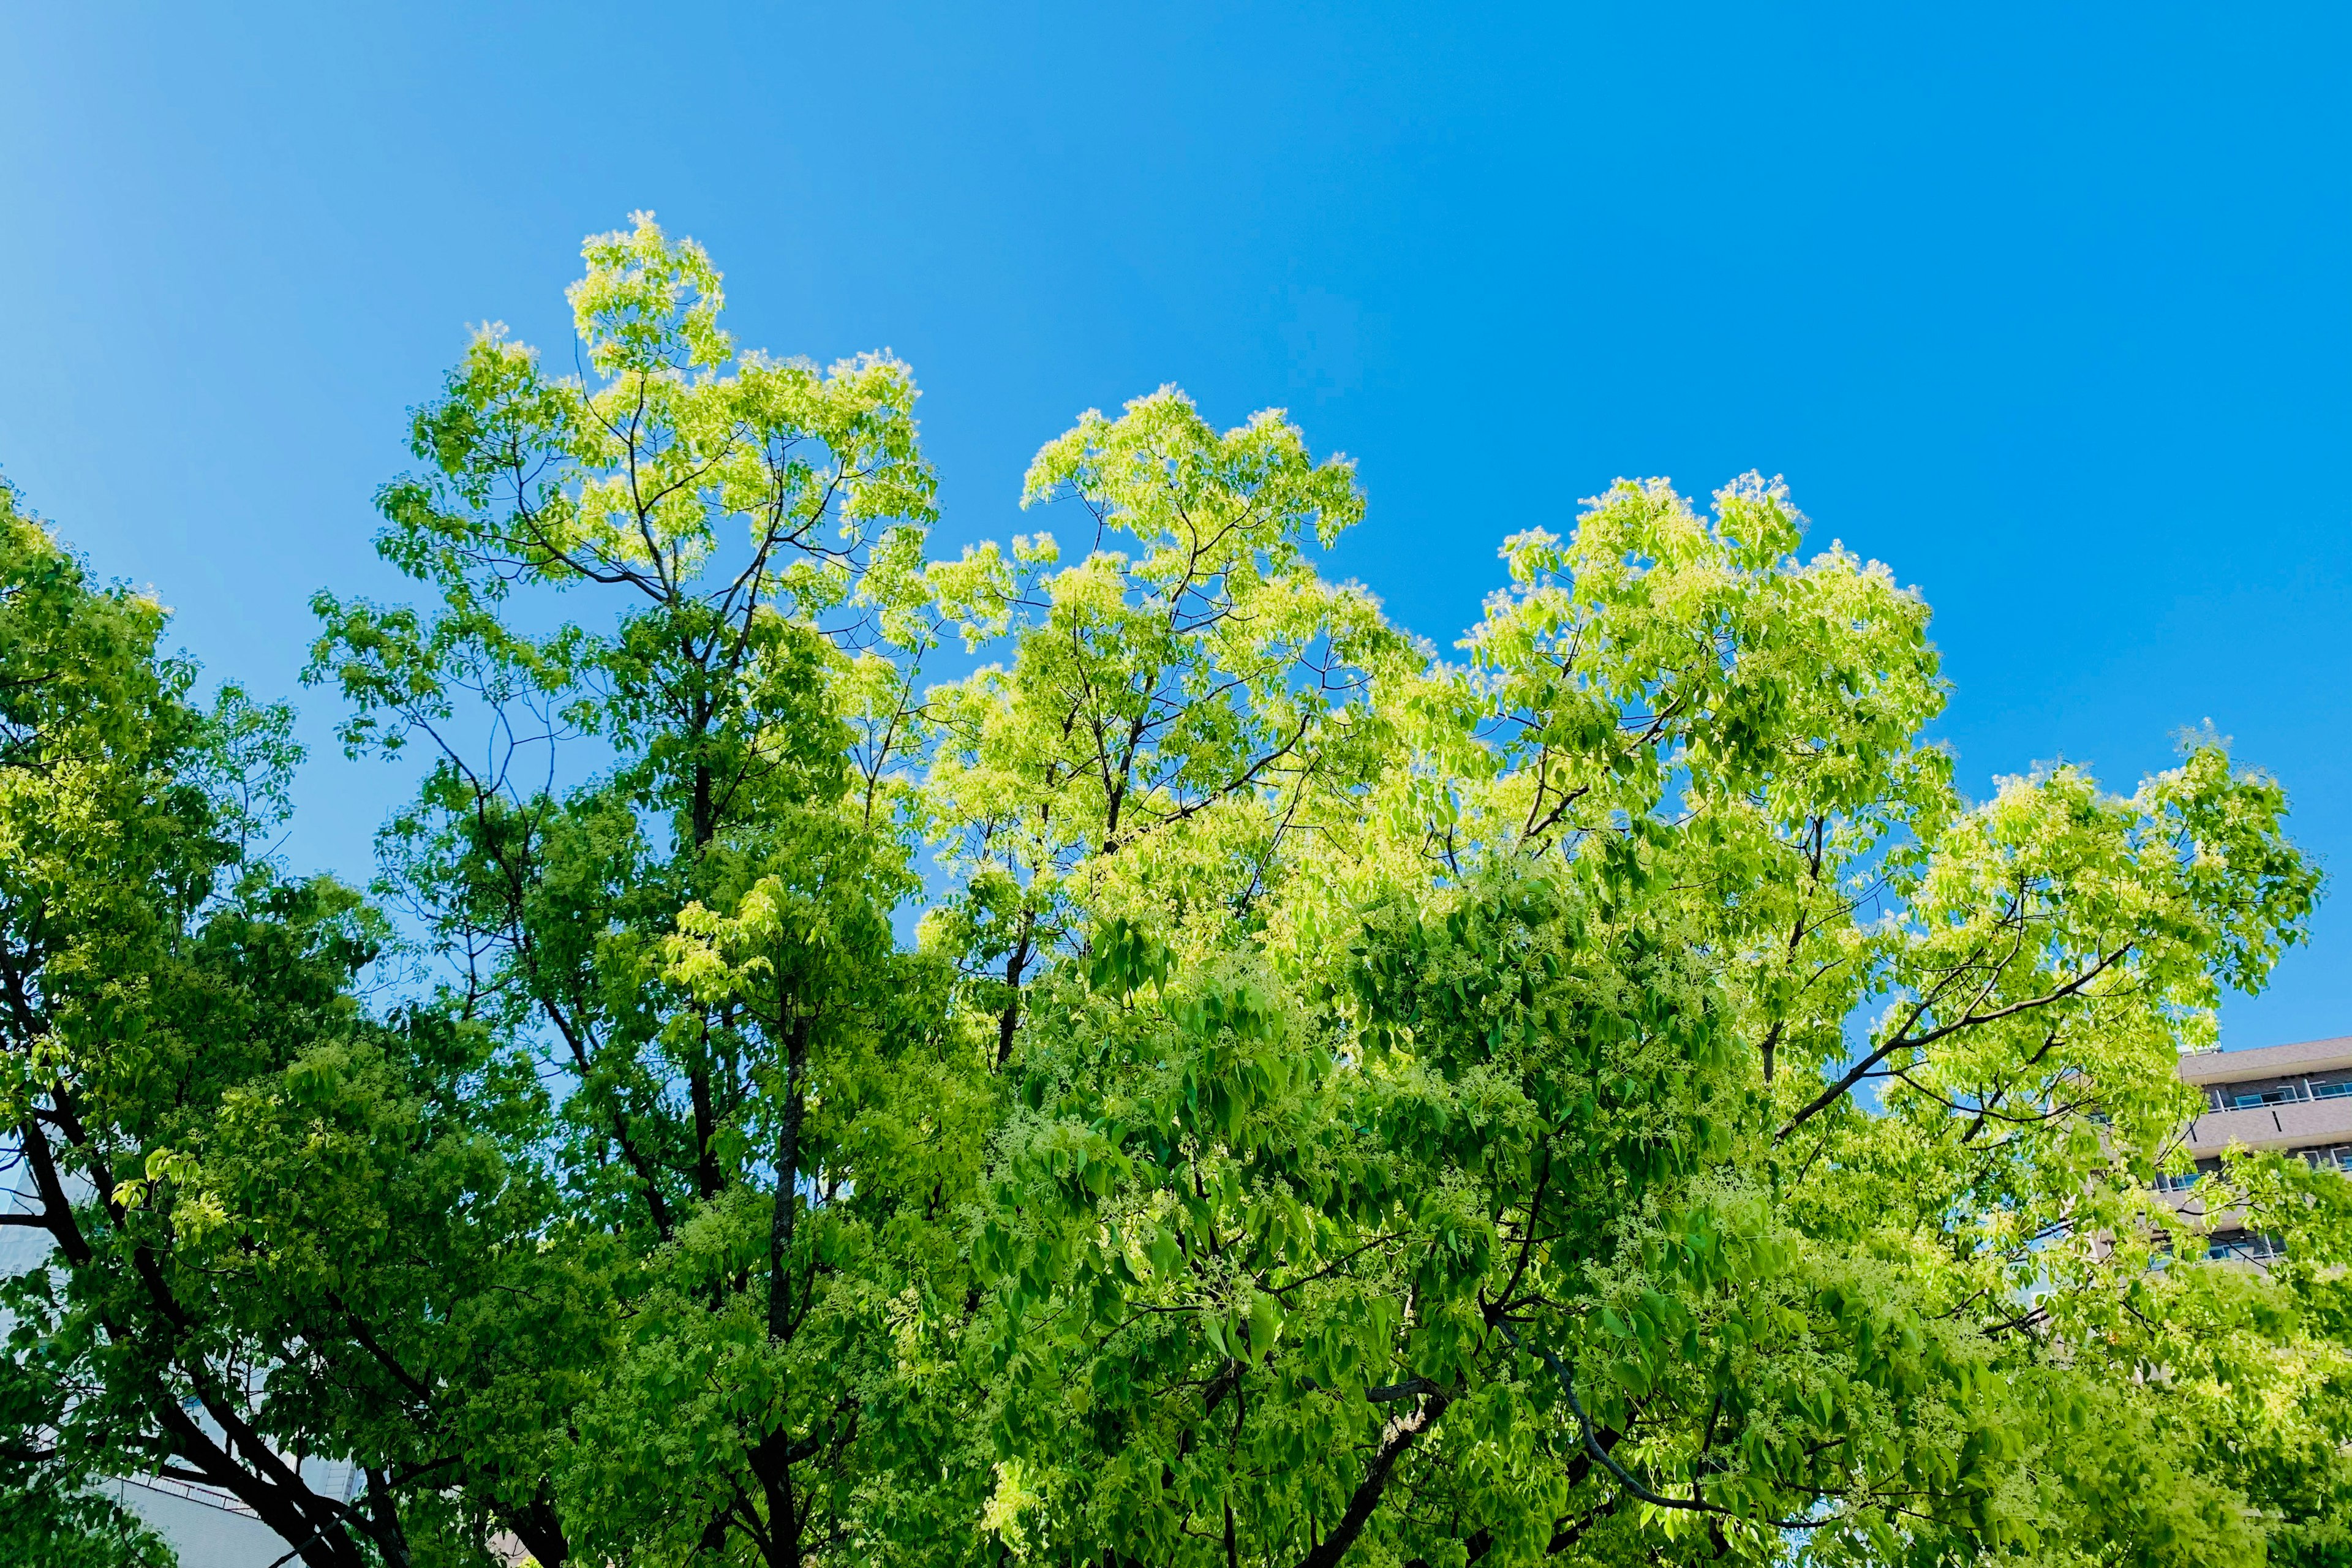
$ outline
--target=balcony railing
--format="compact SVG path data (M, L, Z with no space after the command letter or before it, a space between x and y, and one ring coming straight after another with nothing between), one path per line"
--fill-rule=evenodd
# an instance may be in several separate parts
M2206 1086L2204 1094L2209 1110L2222 1111L2352 1098L2352 1080L2314 1082L2307 1079L2268 1083Z
M2273 1237L2242 1233L2234 1236L2226 1235L2207 1238L2206 1256L2208 1260L2260 1263L2286 1256L2286 1247L2283 1239Z

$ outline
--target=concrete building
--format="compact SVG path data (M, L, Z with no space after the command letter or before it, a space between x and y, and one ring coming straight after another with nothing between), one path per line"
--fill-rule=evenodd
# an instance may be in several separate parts
M173 1546L180 1568L268 1568L286 1560L286 1543L249 1510L226 1493L153 1477L143 1479L108 1482L106 1491L152 1526Z
M2352 1172L2352 1036L2306 1043L2184 1057L2179 1066L2182 1079L2203 1093L2208 1109L2183 1130L2189 1153L2196 1162L2195 1171L2158 1179L2161 1190L2183 1194L2177 1206L2185 1215L2210 1221L2205 1240L2208 1258L2260 1263L2280 1252L2275 1239L2249 1231L2228 1211L2206 1216L2200 1202L2186 1194L2199 1175L2220 1171L2223 1151L2233 1143L2260 1151L2280 1151L2326 1168Z

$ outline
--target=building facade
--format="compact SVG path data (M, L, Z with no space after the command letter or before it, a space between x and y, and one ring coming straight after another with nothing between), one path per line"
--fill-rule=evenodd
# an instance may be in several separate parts
M2225 1211L2206 1215L2201 1202L2188 1193L2199 1176L2220 1171L2223 1151L2234 1144L2300 1157L2314 1166L2352 1172L2352 1036L2300 1044L2183 1057L2179 1068L2182 1079L2203 1094L2207 1109L2183 1130L2188 1152L2197 1163L2193 1171L2159 1178L2159 1189L2181 1194L2174 1205L2187 1217L2204 1221L2206 1255L2210 1258L2260 1264L2281 1252L2277 1240L2246 1229L2240 1216Z

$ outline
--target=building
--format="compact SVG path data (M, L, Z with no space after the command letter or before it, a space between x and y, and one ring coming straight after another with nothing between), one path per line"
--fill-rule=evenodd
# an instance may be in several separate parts
M105 1484L107 1492L152 1526L173 1547L180 1568L267 1568L287 1562L286 1543L247 1508L227 1494L207 1488L182 1484L152 1476L138 1480L121 1479Z
M2306 1043L2184 1057L2178 1068L2183 1080L2202 1092L2208 1108L2183 1130L2188 1152L2197 1163L2194 1171L2159 1178L2159 1189L2183 1194L2176 1205L2184 1215L2208 1220L2207 1257L2259 1263L2281 1250L2275 1239L2248 1231L2227 1211L2206 1216L2200 1202L2186 1194L2200 1175L2220 1171L2223 1151L2232 1144L2302 1157L2314 1165L2352 1172L2352 1036Z

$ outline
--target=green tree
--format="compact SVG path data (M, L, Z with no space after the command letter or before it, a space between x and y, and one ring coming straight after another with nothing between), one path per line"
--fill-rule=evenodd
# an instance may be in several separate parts
M1048 979L1010 1060L1029 1107L1002 1135L979 1256L999 1278L990 1331L1001 1468L992 1525L1020 1553L1158 1563L1714 1559L2200 1562L2257 1550L2260 1491L2168 1368L2218 1351L2192 1309L2212 1270L2149 1276L2154 1164L2192 1105L2171 1072L2176 1051L2208 1037L2221 984L2254 989L2310 910L2317 878L2282 837L2283 795L2208 740L2126 799L2067 768L2015 780L1970 805L1924 730L1945 700L1920 600L1840 550L1799 561L1799 521L1778 489L1749 478L1701 516L1663 484L1622 485L1592 504L1567 542L1534 531L1506 545L1512 577L1454 665L1372 673L1361 700L1317 721L1390 749L1323 797L1272 858L1233 855L1234 830L1202 827L1062 882L1088 888L1091 947ZM2282 1313L2225 1381L2253 1405L2334 1372L2333 1341L2281 1335ZM1301 817L1268 789L1232 805L1265 839Z
M454 1282L520 1284L539 1266L508 1252L517 1207L536 1226L545 1212L501 1157L498 1122L516 1096L482 1079L476 1043L422 1016L366 1016L352 987L382 942L381 925L345 888L286 877L261 854L295 760L285 710L256 706L232 687L208 712L189 701L193 667L156 653L163 614L150 598L94 584L37 522L0 494L0 1107L16 1201L4 1223L40 1234L47 1255L0 1284L9 1351L0 1379L10 1461L34 1463L61 1520L88 1478L157 1471L231 1491L319 1568L409 1559L393 1494L421 1495L442 1514L449 1479L494 1477L500 1464L496 1403L428 1398L412 1383L436 1362L494 1381L502 1357L449 1312ZM356 1503L321 1489L303 1454L363 1457L370 1494Z
M381 552L426 591L421 609L322 595L310 677L342 694L354 752L423 754L421 788L381 835L377 907L269 859L293 755L283 713L231 691L203 710L149 601L96 585L9 501L0 574L0 971L11 1137L48 1261L5 1282L0 1489L162 1467L238 1494L314 1568L484 1563L502 1535L557 1563L1308 1568L1754 1562L1832 1564L2339 1563L2352 1536L2352 1184L2273 1157L2233 1156L2204 1195L2290 1242L2267 1274L2204 1264L2151 1189L2193 1107L2173 1061L2302 934L2320 883L2284 834L2284 794L2209 735L2125 796L2061 766L1966 800L1930 731L1947 700L1921 598L1840 548L1801 556L1802 519L1754 475L1697 508L1662 481L1616 485L1560 535L1517 533L1481 623L1443 660L1315 561L1364 510L1352 471L1275 412L1221 431L1173 388L1080 423L1039 452L1022 498L1081 518L1082 552L1043 532L928 559L935 498L907 366L871 355L824 367L735 351L710 258L644 217L586 244L574 377L488 328L412 424L417 472L383 488ZM352 1461L356 1495L322 1496L297 1456ZM43 1529L93 1552L115 1527L95 1513ZM363 979L403 930L414 980Z
M132 1512L81 1479L41 1474L33 1484L0 1486L0 1555L22 1568L172 1568L177 1560L167 1543Z
M893 761L913 733L910 673L866 648L883 622L906 630L934 480L918 448L907 367L874 355L820 368L735 351L719 324L719 275L692 243L672 243L642 214L634 231L592 238L572 300L590 380L548 376L530 352L488 330L414 426L424 474L384 489L383 554L439 595L430 615L321 597L315 673L352 700L351 746L431 749L421 797L385 834L386 888L452 963L436 1014L493 1032L513 1070L560 1083L547 1163L585 1262L610 1290L592 1387L549 1421L548 1482L566 1547L599 1558L678 1561L699 1552L793 1565L856 1540L856 1498L910 1424L889 1318L904 1293L943 1289L958 1255L952 1224L978 1165L979 1045L942 1005L950 972L898 942L889 918L913 887L908 815ZM530 588L603 594L602 609L535 631Z

